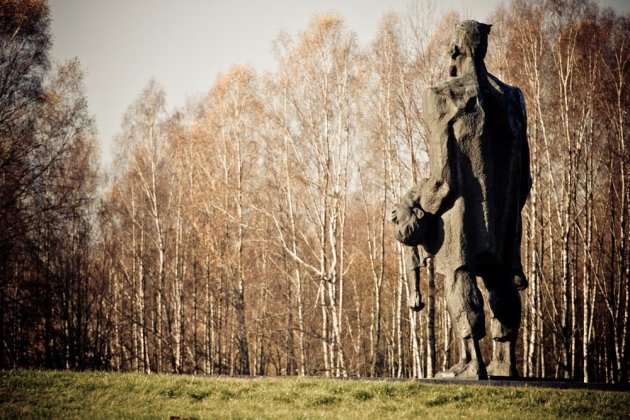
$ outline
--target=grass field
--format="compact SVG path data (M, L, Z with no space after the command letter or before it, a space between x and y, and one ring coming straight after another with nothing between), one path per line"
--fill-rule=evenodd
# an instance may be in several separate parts
M363 419L412 418L622 418L630 416L630 393L610 391L566 390L514 387L488 387L469 385L429 385L416 382L360 381L345 381L310 378L266 378L246 379L86 372L82 373L47 371L0 371L0 418L168 418L359 418Z

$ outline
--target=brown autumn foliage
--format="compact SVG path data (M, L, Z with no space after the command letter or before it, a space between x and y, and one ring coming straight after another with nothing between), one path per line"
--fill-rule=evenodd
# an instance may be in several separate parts
M0 65L0 183L0 365L4 367L87 368L179 373L401 377L429 377L452 361L450 327L439 277L423 285L428 308L418 314L408 310L405 262L386 222L390 207L427 170L421 91L447 77L444 59L451 25L460 18L451 12L434 25L427 16L429 2L418 2L410 15L384 15L371 44L362 47L340 15L315 15L300 34L281 34L275 44L277 67L262 76L247 66L235 66L217 79L202 99L169 114L164 91L151 81L127 110L117 141L118 152L111 178L97 196L93 124L87 115L79 65L75 60L51 72L47 61L49 16L45 1L1 2ZM630 211L628 133L629 123L630 19L589 2L515 0L493 13L488 70L524 91L528 108L528 130L534 186L524 212L523 262L531 285L522 294L523 318L519 344L519 370L524 376L569 378L587 381L628 382L630 329Z

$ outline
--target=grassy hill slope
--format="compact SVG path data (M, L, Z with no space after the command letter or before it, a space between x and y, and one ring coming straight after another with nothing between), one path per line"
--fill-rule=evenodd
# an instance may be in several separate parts
M567 390L515 387L489 387L469 385L431 385L410 381L393 382L383 381L345 381L310 378L258 378L254 379L208 378L185 376L106 373L98 372L0 371L0 418L31 417L80 418L349 418L375 419L396 418L551 418L556 417L595 418L622 418L630 416L630 392Z

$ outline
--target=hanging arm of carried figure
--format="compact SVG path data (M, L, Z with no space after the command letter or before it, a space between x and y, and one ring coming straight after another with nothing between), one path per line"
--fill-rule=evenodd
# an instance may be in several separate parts
M422 310L426 304L422 303L420 267L420 258L418 246L423 244L424 240L428 237L428 231L426 223L426 215L420 206L420 194L427 180L424 179L409 190L391 212L390 221L395 225L394 232L396 239L400 242L405 245L404 251L407 267L409 286L412 296L410 296L409 307L416 312Z

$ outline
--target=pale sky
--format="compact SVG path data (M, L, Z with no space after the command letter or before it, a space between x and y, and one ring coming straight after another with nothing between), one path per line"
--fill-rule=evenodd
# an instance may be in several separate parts
M103 165L111 163L111 146L114 136L119 132L123 113L152 77L164 87L170 109L184 105L187 97L207 92L218 76L233 64L248 63L260 71L273 69L272 43L281 30L293 35L305 28L310 17L316 13L338 12L345 18L348 29L355 32L361 45L365 46L372 40L382 16L391 11L404 13L408 11L412 0L169 0L50 0L53 38L52 57L55 63L78 57L86 74L85 82L90 112L95 117L101 148ZM435 0L438 14L455 9L465 18L484 21L502 0ZM610 6L624 13L630 12L630 0L599 0L601 5Z

